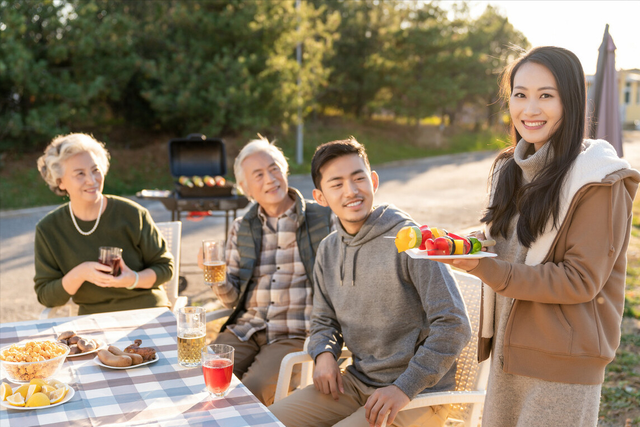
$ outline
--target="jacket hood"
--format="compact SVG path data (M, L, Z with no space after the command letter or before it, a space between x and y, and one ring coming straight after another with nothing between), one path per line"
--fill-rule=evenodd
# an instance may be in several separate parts
M621 179L627 179L638 180L638 172L630 168L630 164L626 160L619 158L613 146L605 140L592 140L586 139L583 143L583 151L579 154L567 176L560 194L561 204L558 220L559 227L554 229L552 218L548 222L544 232L532 245L527 254L525 265L535 265L541 263L547 255L558 232L565 219L572 201L578 192L587 185L600 184L610 185Z
M406 225L416 225L409 215L392 205L385 204L383 205L375 206L363 225L355 236L348 234L340 224L337 228L337 232L339 240L339 256L341 284L348 283L355 287L356 279L356 270L355 266L357 262L358 252L363 245L368 244L378 247L380 251L388 251L390 248L385 239L377 239L383 236L395 236L399 228ZM346 269L351 271L351 277L345 278L345 264L350 266Z

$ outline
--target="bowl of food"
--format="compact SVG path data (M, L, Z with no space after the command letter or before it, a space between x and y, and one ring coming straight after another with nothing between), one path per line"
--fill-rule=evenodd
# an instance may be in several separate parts
M13 344L3 347L0 351L0 363L7 379L15 383L28 383L33 379L46 379L52 377L57 374L71 349L65 344L46 340L48 341L31 341Z

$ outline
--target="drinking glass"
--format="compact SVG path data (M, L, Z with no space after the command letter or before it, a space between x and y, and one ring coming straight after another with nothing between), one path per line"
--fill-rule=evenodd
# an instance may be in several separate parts
M122 257L122 249L117 247L99 247L99 262L104 265L111 267L111 272L107 273L115 276L120 276L121 270L120 261Z
M206 326L205 309L202 307L183 307L178 310L177 325L178 357L178 361L181 366L190 367L200 366L201 361L201 349L205 346Z
M234 347L224 344L213 344L203 348L201 352L203 373L207 390L210 392L213 397L219 398L224 396L228 389L232 378L234 363Z
M204 276L204 280L205 284L211 286L224 284L226 280L226 273L225 250L224 241L210 240L203 240L203 254Z

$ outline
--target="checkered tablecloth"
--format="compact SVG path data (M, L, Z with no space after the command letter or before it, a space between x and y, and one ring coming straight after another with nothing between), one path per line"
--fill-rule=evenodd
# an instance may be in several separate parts
M94 362L95 354L67 359L56 378L69 384L77 392L70 401L52 408L24 411L1 408L0 413L0 426L45 426L49 427L127 425L183 426L187 425L225 427L257 426L266 427L284 426L234 376L226 398L213 400L206 391L201 368L183 368L177 362L176 319L172 312L165 308L158 308L43 320L0 324L0 347L21 341L39 339L53 339L62 331L75 330L78 335L91 337L123 349L137 339L142 339L142 346L156 348L160 360L149 365L127 370L114 370L101 367Z

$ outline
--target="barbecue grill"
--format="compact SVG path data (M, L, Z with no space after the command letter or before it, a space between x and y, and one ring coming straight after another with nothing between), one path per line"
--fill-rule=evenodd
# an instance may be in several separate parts
M181 220L182 212L196 212L225 211L225 236L227 236L230 222L237 216L237 210L246 207L249 202L245 196L238 194L236 185L232 183L227 183L210 187L206 185L189 187L178 182L179 176L223 176L227 173L225 142L220 138L208 138L201 134L191 134L184 138L172 139L168 143L170 171L174 179L175 185L174 190L142 190L136 194L138 198L155 200L159 200L171 213L172 221ZM234 216L229 217L232 211Z

